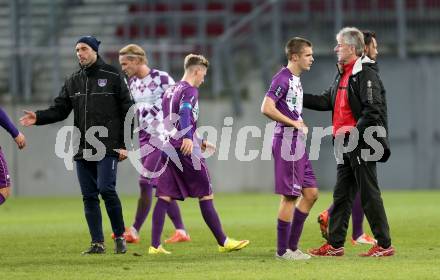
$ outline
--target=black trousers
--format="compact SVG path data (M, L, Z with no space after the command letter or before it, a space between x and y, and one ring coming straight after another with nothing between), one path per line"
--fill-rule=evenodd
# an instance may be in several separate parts
M376 162L362 160L356 151L343 155L344 164L338 164L337 169L337 180L333 195L333 200L334 208L329 220L329 242L333 247L338 248L344 246L353 202L356 194L360 191L363 210L368 221L373 234L379 245L384 248L388 248L391 244L391 240L389 231L389 227L378 183L376 169Z
M116 237L122 236L124 231L124 223L121 203L116 190L116 181L118 158L110 156L106 156L100 161L92 161L80 160L76 161L77 174L83 198L85 216L87 221L92 242L103 242L104 238L102 224L102 219L99 196L100 194L104 201L106 210L111 222L112 229Z

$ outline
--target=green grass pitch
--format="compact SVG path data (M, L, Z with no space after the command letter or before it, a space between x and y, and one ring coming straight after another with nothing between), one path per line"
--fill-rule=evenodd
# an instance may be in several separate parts
M150 256L146 254L150 239L151 212L142 230L142 240L140 244L130 245L127 255L113 255L113 243L110 238L111 230L104 210L103 215L107 249L106 255L83 256L79 253L88 246L89 238L80 197L66 198L12 198L0 207L0 279L46 279L235 279L440 279L440 206L440 191L385 191L383 197L390 224L393 241L398 255L388 258L360 258L356 254L369 249L367 245L353 246L347 241L345 256L338 258L313 258L307 261L295 262L278 261L274 258L276 239L276 216L279 198L272 194L217 194L215 200L216 208L221 218L225 232L231 237L251 239L249 247L242 251L225 254L218 253L216 243L200 214L197 201L192 198L180 204L185 223L193 242L164 246L173 253L169 256ZM331 202L331 193L322 193L306 222L300 244L301 249L319 246L322 242L316 221L317 214ZM126 224L132 223L137 198L124 196L122 199ZM167 237L173 230L170 222L167 218L163 237ZM370 232L366 219L363 227ZM134 256L135 252L143 256Z

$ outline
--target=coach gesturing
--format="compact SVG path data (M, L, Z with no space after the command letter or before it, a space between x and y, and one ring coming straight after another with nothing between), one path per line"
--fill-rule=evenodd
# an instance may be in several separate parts
M25 126L50 124L66 119L73 109L74 115L74 126L80 133L78 152L74 156L80 186L83 198L85 215L91 236L91 247L83 253L90 254L99 254L105 252L99 194L104 201L107 213L110 219L115 238L115 253L126 253L125 239L123 238L124 226L121 203L116 190L116 184L117 162L126 159L126 149L124 143L124 121L126 113L133 104L123 75L113 67L105 63L98 54L100 41L91 36L86 36L79 39L76 43L75 49L80 68L67 79L53 105L48 109L35 112L25 111L25 115L20 119L20 123ZM95 145L98 140L100 145Z

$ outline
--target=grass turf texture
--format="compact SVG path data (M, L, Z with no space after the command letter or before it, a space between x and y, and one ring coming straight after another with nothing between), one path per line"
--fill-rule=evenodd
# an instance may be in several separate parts
M103 216L107 250L106 255L81 256L80 252L88 246L89 238L80 197L72 198L12 198L0 207L0 279L172 279L440 279L440 250L439 246L440 219L439 210L440 192L420 191L387 191L383 195L397 256L389 258L361 258L356 255L369 249L369 245L353 246L348 240L345 245L346 255L340 258L313 258L307 261L295 262L280 261L274 258L276 239L276 216L279 198L271 194L217 194L214 202L226 233L232 237L252 240L250 246L243 251L224 254L218 253L215 239L203 221L196 200L188 200L180 204L184 220L192 239L191 243L163 245L174 254L167 256L148 256L147 251L151 235L151 212L141 231L141 244L129 244L129 252L125 255L114 255L109 223L104 209ZM303 250L318 246L322 243L316 218L319 212L327 207L331 200L331 193L322 193L305 224L300 246ZM136 205L136 197L122 197L126 224L131 225ZM167 217L163 238L168 237L173 231L171 223ZM370 232L366 219L364 225L365 231ZM350 224L348 236L352 236ZM143 256L134 256L135 252Z

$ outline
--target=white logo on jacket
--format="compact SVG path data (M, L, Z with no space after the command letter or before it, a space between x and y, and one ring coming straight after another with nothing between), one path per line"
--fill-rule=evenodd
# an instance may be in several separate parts
M107 82L107 79L98 79L97 84L98 82L98 86L102 87L106 86Z

